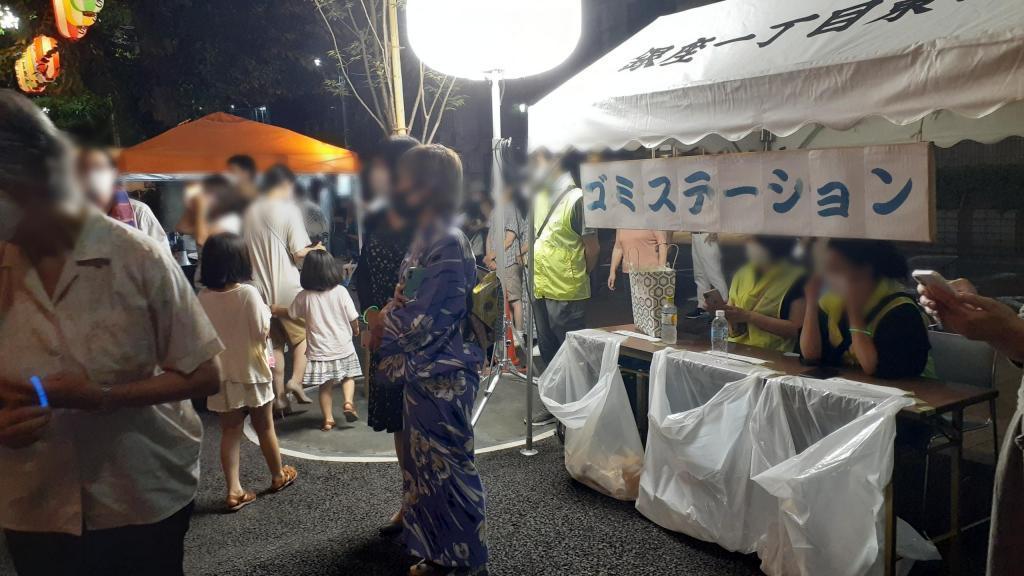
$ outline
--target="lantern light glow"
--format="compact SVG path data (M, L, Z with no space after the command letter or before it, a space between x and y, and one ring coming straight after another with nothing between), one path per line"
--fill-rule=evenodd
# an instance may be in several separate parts
M428 66L442 73L463 78L481 80L497 75L504 79L522 78L551 70L568 58L576 48L582 33L582 0L408 0L406 7L408 21L407 28L410 43L418 58Z

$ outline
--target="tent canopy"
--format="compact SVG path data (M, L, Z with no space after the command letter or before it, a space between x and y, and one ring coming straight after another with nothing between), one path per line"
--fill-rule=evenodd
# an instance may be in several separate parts
M668 142L695 146L708 138L736 142L766 129L796 147L826 132L853 133L853 139L878 144L933 139L942 146L964 139L992 142L1013 135L1024 135L1024 57L1024 3L1020 0L730 0L660 18L530 108L530 147L554 150L652 147ZM832 134L831 146L845 140ZM990 122L971 121L990 115Z
M245 154L253 157L260 168L264 169L276 163L284 163L297 173L353 173L359 170L358 159L354 153L283 128L251 121L225 113L214 113L199 119L182 124L154 138L122 151L119 160L120 169L130 180L133 175L145 180L147 176L157 175L161 178L174 178L174 176L215 173L224 171L227 159L236 154Z

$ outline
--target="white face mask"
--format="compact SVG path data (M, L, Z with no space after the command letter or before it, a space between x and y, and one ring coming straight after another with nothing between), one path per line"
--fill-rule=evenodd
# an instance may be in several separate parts
M23 211L6 192L0 190L0 242L5 242L12 239L23 217Z
M86 176L85 183L89 191L91 196L101 201L108 201L113 196L114 190L117 180L117 171L110 169L97 169L89 172Z

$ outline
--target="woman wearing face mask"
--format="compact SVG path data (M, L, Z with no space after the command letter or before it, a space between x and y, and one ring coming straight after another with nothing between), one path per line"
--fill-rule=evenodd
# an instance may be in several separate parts
M83 189L90 201L105 214L127 225L140 230L159 244L170 249L167 236L162 226L149 207L142 202L130 198L125 191L117 187L118 172L114 160L105 149L93 147L85 147L79 150L77 158L77 171Z
M404 451L399 455L404 473L404 535L409 550L424 560L410 569L411 576L455 575L466 576L485 573L488 553L485 538L485 492L475 464L471 419L483 358L480 347L465 340L476 271L474 255L464 234L452 222L461 200L462 166L456 153L440 145L418 146L404 155L400 165L399 193L395 197L394 208L416 228L415 238L399 274L405 279L396 289L394 299L382 310L379 322L374 324L371 344L380 356L379 377L404 387Z
M870 376L892 379L931 375L930 346L928 336L928 320L912 297L906 294L901 283L909 273L906 261L891 242L868 240L830 240L822 259L824 280L829 290L819 299L821 281L817 276L808 281L805 291L807 309L800 338L802 356L807 361L836 366L857 366Z
M402 155L420 143L411 137L397 136L387 140L369 166L368 183L373 196L371 212L364 219L364 239L354 280L360 308L363 312L382 309L392 297L399 280L399 269L411 242L413 228L394 208L391 201L397 180L397 166ZM367 367L366 376L368 384L368 425L375 430L393 434L396 453L402 454L402 415L403 393L402 386L377 378L378 355L371 354ZM402 512L400 508L380 530L382 536L392 535L402 531ZM365 345L369 343L369 332L363 332Z
M783 352L795 351L805 313L804 285L806 281L806 271L791 261L795 240L791 238L764 236L754 236L747 241L746 248L748 262L735 275L730 286L729 301L725 307L726 317L730 324L730 341ZM709 310L716 309L709 303Z

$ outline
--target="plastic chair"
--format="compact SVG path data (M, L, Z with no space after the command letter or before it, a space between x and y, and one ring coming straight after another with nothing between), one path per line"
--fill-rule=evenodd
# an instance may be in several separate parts
M986 343L974 341L957 334L929 330L929 340L932 348L931 353L935 363L936 377L940 380L984 388L991 388L995 387L996 351ZM998 461L999 447L997 424L996 400L992 398L989 402L989 420L982 422L965 422L962 433L966 433L991 428L993 444L993 462ZM930 458L932 452L943 447L931 448L926 452L924 482L922 497L922 505L927 507L927 498ZM951 421L951 416L945 415L946 419Z

